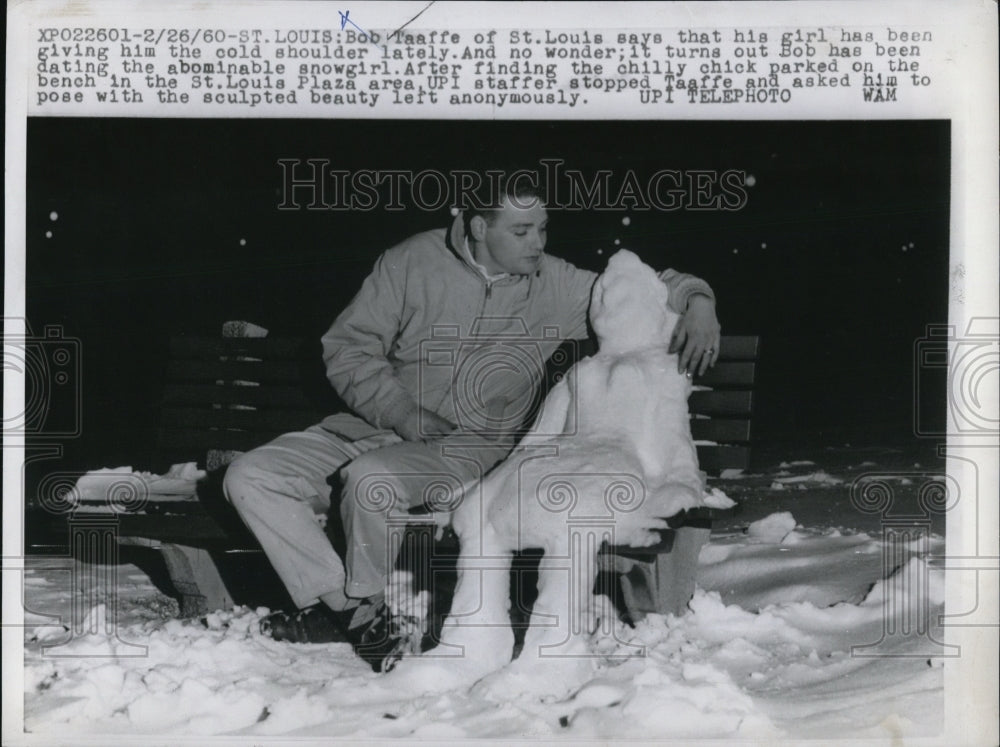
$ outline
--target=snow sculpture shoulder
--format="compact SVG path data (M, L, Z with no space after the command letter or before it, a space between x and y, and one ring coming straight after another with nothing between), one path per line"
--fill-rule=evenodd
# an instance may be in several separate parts
M527 689L567 682L567 670L553 678L554 670L588 666L588 640L597 620L592 590L601 543L642 546L659 539L653 529L666 527L665 517L704 503L705 487L690 432L687 404L691 381L677 371L677 358L666 350L678 317L667 305L668 290L653 270L630 251L617 252L593 287L590 313L600 352L577 363L547 397L533 427L508 459L468 490L452 521L461 542L458 585L440 646L424 655L432 659L404 661L392 676L422 677L425 686L438 689L460 681L472 682L511 662L513 639L508 612L510 556L515 549L542 548L545 552L539 571L539 590L522 654L506 671L505 687L512 687L514 677Z

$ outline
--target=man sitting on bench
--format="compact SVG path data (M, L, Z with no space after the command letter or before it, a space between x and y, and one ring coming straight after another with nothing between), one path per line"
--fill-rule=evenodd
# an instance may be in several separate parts
M509 454L536 398L544 361L564 340L585 338L591 288L597 275L545 253L547 213L538 188L525 172L515 172L495 194L459 214L450 228L417 234L382 254L358 293L322 338L328 379L354 413L338 413L303 431L286 434L237 458L227 469L224 493L260 543L300 612L272 614L262 621L261 630L276 639L301 642L352 641L361 655L377 663L394 646L383 594L393 562L386 532L389 515L424 503L429 489L458 487L480 477ZM681 315L671 346L688 376L703 372L718 356L720 333L713 293L703 280L668 269L660 277L670 288L669 303ZM339 507L348 548L342 563L322 527L332 506L328 478L339 471L342 486Z

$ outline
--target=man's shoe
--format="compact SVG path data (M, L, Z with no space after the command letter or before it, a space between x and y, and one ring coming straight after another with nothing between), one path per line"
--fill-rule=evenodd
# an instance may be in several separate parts
M275 612L263 618L260 622L260 633L275 640L297 643L319 643L344 642L350 640L337 621L332 611L322 604L317 604L293 614L282 612Z
M374 671L383 673L391 671L405 655L420 654L423 635L421 624L416 619L392 614L383 602L376 611L375 618L368 623L349 632L349 636L354 640L357 654L371 665Z

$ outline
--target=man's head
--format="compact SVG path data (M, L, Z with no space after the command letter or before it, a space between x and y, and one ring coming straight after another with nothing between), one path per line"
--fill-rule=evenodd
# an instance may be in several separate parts
M472 257L491 273L530 274L537 271L546 243L547 214L535 176L521 171L512 173L493 185L489 199L482 202L488 207L467 206L464 217L467 236Z

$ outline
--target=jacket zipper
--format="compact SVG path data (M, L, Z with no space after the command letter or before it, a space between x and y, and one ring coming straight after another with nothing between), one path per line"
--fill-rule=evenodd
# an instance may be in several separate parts
M481 320L484 314L488 300L492 297L492 282L483 279L485 290L483 300L481 304L479 312L476 319Z
M484 314L487 301L491 298L492 292L492 283L484 278L469 267L468 269L477 275L483 281L485 290L483 300L478 314L473 321L475 327L475 321L482 319ZM441 405L454 389L459 370L457 365L453 374L450 387L444 394L435 411L439 410Z

